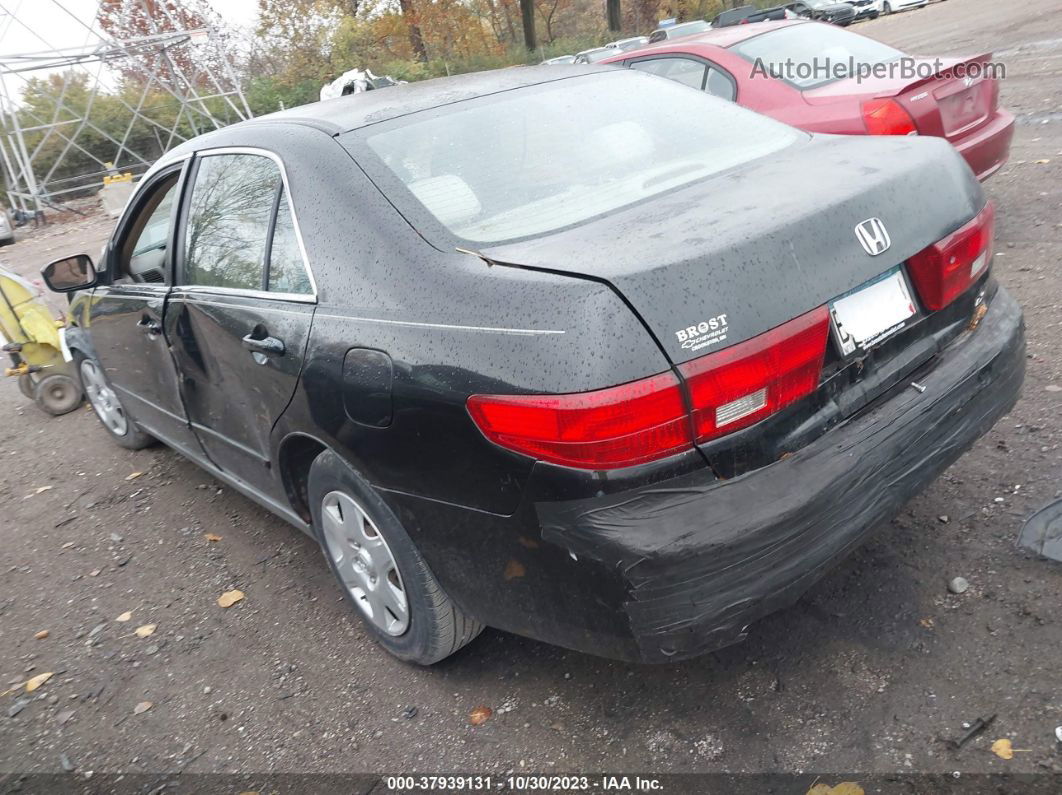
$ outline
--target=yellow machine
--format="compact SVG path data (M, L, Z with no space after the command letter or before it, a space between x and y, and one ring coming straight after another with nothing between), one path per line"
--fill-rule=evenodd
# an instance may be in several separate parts
M79 407L83 397L82 389L72 366L63 360L60 332L64 322L55 319L39 297L39 293L33 285L12 273L0 267L0 341L4 352L10 355L13 366L4 370L6 375L18 378L19 387L25 396L34 400L41 409L53 415L65 414Z

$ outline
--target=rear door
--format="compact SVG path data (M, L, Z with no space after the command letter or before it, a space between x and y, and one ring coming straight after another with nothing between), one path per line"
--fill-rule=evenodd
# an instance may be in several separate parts
M90 304L88 325L95 354L126 410L146 431L188 454L203 455L191 430L179 395L177 372L162 332L164 306L173 278L172 242L185 166L183 162L157 172L138 189L105 250L101 270L101 285L95 289Z
M166 330L181 376L181 390L192 427L214 464L258 491L273 495L276 486L270 472L270 432L295 392L316 301L315 288L305 259L280 157L258 149L227 149L199 153L186 194L184 219L179 230L176 282L166 308Z

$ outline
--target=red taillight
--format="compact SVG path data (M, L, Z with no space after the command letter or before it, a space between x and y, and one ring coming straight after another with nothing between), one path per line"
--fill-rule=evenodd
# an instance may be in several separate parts
M692 429L677 378L669 372L615 387L584 393L556 395L472 395L466 404L473 420L487 438L503 447L549 462L584 469L613 469L647 462L693 448L693 442L711 439L748 426L816 390L824 357L829 322L826 307L821 307L757 337L681 365L679 369L688 382L693 409Z
M680 365L679 369L688 383L693 407L694 433L698 443L751 425L814 391L818 386L826 347L829 319L826 307L821 307L760 335L721 351Z
M473 419L487 438L504 447L552 463L587 469L610 469L629 466L661 458L692 447L689 421L676 376L668 372L631 383L586 393L558 395L473 395L468 400L468 409Z
M917 127L909 113L898 103L891 99L874 99L862 102L862 110L863 118L868 134L873 135L907 135L917 131Z
M930 310L942 309L964 292L977 280L987 267L992 256L995 212L993 203L989 202L973 220L948 236L908 259L908 271L925 306Z

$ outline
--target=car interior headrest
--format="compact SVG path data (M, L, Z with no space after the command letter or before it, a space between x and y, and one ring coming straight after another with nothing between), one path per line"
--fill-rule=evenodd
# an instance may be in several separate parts
M481 204L469 185L457 175L447 174L419 180L409 183L408 187L415 197L444 225L451 227L460 225L476 217L481 212Z
M604 166L616 167L616 165L642 163L652 159L655 148L653 140L642 126L632 121L623 121L600 126L589 135L586 148L593 160Z

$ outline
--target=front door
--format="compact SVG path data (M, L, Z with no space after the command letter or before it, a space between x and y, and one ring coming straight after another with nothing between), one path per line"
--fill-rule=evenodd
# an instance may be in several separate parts
M270 433L293 395L300 372L316 299L279 161L265 153L219 150L197 156L180 234L176 285L168 298L165 327L181 377L181 390L194 431L213 462L246 485L275 497L282 496L270 469Z
M100 285L94 291L87 321L96 356L127 413L145 430L182 451L201 457L202 451L189 425L179 394L176 368L163 334L163 315L173 273L172 243L184 164L178 164L153 176L136 194L107 246L102 261Z

